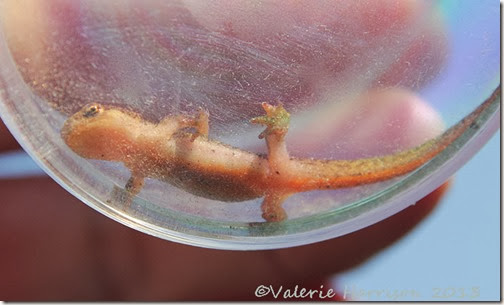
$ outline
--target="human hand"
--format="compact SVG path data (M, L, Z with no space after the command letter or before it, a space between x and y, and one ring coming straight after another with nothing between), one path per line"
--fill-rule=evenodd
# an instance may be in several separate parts
M165 241L131 230L92 211L47 178L3 180L0 189L2 196L0 242L4 246L0 268L4 276L0 281L1 296L8 300L167 300L254 299L255 288L260 284L285 285L308 285L358 265L408 232L430 212L446 189L442 187L413 206L379 223L345 236L316 244L282 250L242 252L202 249ZM329 6L323 9L300 7L295 4L268 7L269 21L258 29L254 27L263 17L264 11L249 15L248 11L229 2L224 6L202 8L194 1L190 10L207 30L227 30L223 35L251 42L257 47L267 48L271 41L271 32L279 32L300 18L308 22L330 18L325 22L333 25L331 35L336 35L341 24L359 24L367 28L370 36L379 46L391 30L404 31L419 18L417 10L421 2L400 2L394 10L378 1ZM373 48L366 50L356 44L335 49L327 48L322 56L309 53L296 54L290 47L266 52L284 60L291 58L307 77L256 81L263 86L246 88L242 92L221 90L217 95L208 94L214 89L209 86L207 72L198 73L201 78L203 102L215 103L209 96L225 104L246 95L250 103L275 98L289 100L292 106L315 101L313 93L328 87L343 87L333 79L356 79L367 67L358 65L362 58L334 61L335 57L358 52L374 60ZM435 113L422 101L403 91L369 93L373 98L362 99L366 109L379 109L394 118L407 131L398 136L391 129L384 132L383 142L396 141L396 148L419 144L439 131L440 123ZM372 77L372 84L402 85L414 90L436 73L430 68L441 62L443 47L434 28L426 27L419 37L408 42L401 61L410 61L410 69L392 65ZM59 59L79 75L88 75L85 65L77 65L76 57L89 64L87 50L55 57L56 53L48 53L43 63L33 59L33 48L24 48L22 39L17 43L11 38L14 54L19 64L25 68L24 76L28 83L51 75L44 72ZM84 79L80 85L60 87L61 79L56 72L45 87L34 85L34 91L51 101L61 111L70 112L87 98L98 98L90 88L95 80ZM65 5L65 14L55 14L52 25L37 28L44 32L67 23L76 14L72 2L52 1L49 9ZM368 133L360 140L359 150L376 153L375 141L365 141L374 137L382 122L375 122L376 126L367 126ZM18 148L4 130L0 137L0 147L4 150ZM238 112L244 110L250 118L247 102L226 104ZM117 91L115 82L108 87L106 82L98 91ZM345 34L354 37L364 32L358 27ZM270 83L283 84L286 90L276 91ZM71 24L60 35L71 35L74 28ZM32 59L29 67L20 63L27 56ZM360 118L365 122L375 113L371 111ZM418 72L428 76L419 81L415 77ZM37 12L24 9L24 17ZM169 103L174 97L161 95L159 99L166 98ZM53 99L48 96L54 92L62 94ZM222 104L214 104L214 112L219 110ZM329 80L336 82L334 86L326 86ZM349 144L347 153L357 148ZM402 109L398 115L395 111L399 105ZM328 9L341 9L337 14ZM217 111L216 117L226 117ZM320 143L308 143L313 148ZM254 72L245 76L257 77ZM333 20L342 16L347 20ZM195 64L189 60L185 64Z
M3 196L0 215L0 243L4 246L1 254L0 268L5 276L0 281L0 295L7 300L223 300L236 299L253 300L255 288L262 284L289 287L296 285L318 288L328 277L356 266L399 239L429 214L447 188L442 187L423 199L415 205L379 223L339 238L307 246L270 251L257 251L247 252L211 250L187 246L158 239L132 230L94 212L65 191L53 181L45 178L7 179L0 182L0 192ZM422 113L415 111L404 117L407 126L415 126L420 118L436 115L427 111ZM4 128L0 138L0 146L4 150L19 148ZM407 102L413 110L415 98L409 98ZM394 112L394 101L389 99L392 103L386 112ZM411 132L415 135L423 133L413 128Z
M252 1L120 1L93 1L85 4L64 0L50 0L43 3L35 0L8 1L3 5L5 34L9 47L23 77L36 94L67 115L73 114L84 105L96 101L127 106L153 120L161 119L170 114L193 110L200 106L210 111L211 126L217 134L236 122L243 122L262 114L259 102L281 101L292 114L307 109L310 105L335 104L355 94L373 88L402 87L416 92L437 75L446 52L442 26L431 4L424 1L319 1L315 3L292 1L264 1L259 5Z

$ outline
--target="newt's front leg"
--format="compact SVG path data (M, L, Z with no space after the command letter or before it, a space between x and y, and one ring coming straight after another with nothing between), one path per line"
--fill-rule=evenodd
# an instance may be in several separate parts
M259 138L265 138L268 150L269 179L273 182L272 185L274 185L274 181L283 175L287 175L290 158L286 147L285 138L290 122L290 114L286 111L282 105L274 106L267 103L262 103L262 106L266 112L266 115L254 118L250 121L253 123L265 125L266 129L259 135ZM269 222L277 222L286 219L286 214L282 206L283 203L292 193L273 188L266 191L265 197L261 206L262 212L262 217Z
M209 128L209 115L207 111L202 108L200 108L196 116L180 115L175 116L166 118L159 123L168 128L167 137L168 137L177 132L186 128L194 128L196 132L194 134L192 138L193 141L200 136L204 138L208 138Z
M144 176L133 172L131 176L127 182L125 186L125 190L126 190L129 196L133 197L137 195L141 190L144 185Z
M159 125L163 130L167 138L171 137L174 134L187 128L194 128L195 130L191 138L192 142L198 137L208 138L209 126L208 112L200 108L197 115L193 116L183 115L179 115L167 117L160 122ZM125 165L131 170L131 175L124 188L124 190L116 188L113 191L112 196L125 207L129 207L131 204L134 197L140 192L144 185L145 175L135 162L126 162Z

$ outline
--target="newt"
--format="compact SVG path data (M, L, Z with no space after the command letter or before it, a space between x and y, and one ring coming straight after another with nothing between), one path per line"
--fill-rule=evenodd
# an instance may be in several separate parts
M130 199L141 191L146 178L154 178L181 188L195 195L226 202L237 202L264 197L261 207L263 219L268 222L277 222L286 219L286 214L281 204L294 193L316 190L329 190L373 183L406 174L420 167L441 152L468 128L473 127L478 116L490 105L500 101L500 85L487 100L458 123L439 136L411 149L384 156L354 160L329 160L299 159L290 156L284 139L290 124L290 115L281 104L276 106L262 103L266 115L251 119L252 123L261 124L267 127L258 137L265 139L268 151L266 156L242 150L208 138L209 128L208 113L200 108L197 115L171 115L156 123L145 120L138 114L119 107L107 106L97 103L88 104L65 121L61 134L64 142L76 153L83 158L122 162L132 174L124 187Z

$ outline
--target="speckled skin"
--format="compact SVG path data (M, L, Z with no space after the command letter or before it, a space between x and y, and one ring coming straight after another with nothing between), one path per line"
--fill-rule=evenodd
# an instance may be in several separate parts
M266 125L266 129L259 137L267 139L268 157L261 156L208 139L208 114L201 110L196 117L180 116L169 116L157 124L143 120L139 115L119 108L108 108L99 104L88 105L65 121L61 134L67 145L75 152L84 158L123 162L132 172L126 188L131 198L140 191L146 177L158 179L176 186L198 196L223 201L235 202L264 197L262 206L263 218L267 221L281 221L287 217L281 203L291 194L313 190L328 190L377 182L408 173L429 161L471 126L480 113L500 96L500 86L483 104L457 124L438 137L412 149L385 156L358 160L320 160L291 158L288 154L284 140L289 124L289 115L282 106L274 106L262 103L267 115L250 120L254 123ZM196 133L186 132L188 127L195 128Z

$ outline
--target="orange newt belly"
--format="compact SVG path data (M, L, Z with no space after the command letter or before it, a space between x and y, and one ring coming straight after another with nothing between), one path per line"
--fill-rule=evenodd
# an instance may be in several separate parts
M265 197L261 207L265 221L281 221L287 216L281 206L284 200L294 193L315 190L326 190L372 183L403 175L416 169L436 156L469 128L479 128L477 120L487 108L500 106L500 86L488 99L458 123L439 136L417 147L386 156L355 160L327 160L297 159L289 157L284 138L288 130L290 114L281 106L262 105L267 115L250 120L254 123L266 125L266 130L259 136L266 139L268 155L264 157L208 139L208 114L202 109L196 117L180 116L167 117L158 124L143 120L139 115L120 108L107 108L98 104L91 104L69 118L62 129L62 137L70 148L83 157L87 158L123 162L131 171L131 176L125 188L131 197L139 193L146 177L154 178L181 188L195 195L211 199L230 202ZM183 132L184 128L196 128L196 134Z
M153 147L142 145L149 155L146 162L140 162L133 160L128 167L134 169L139 163L145 170L145 176L157 179L183 189L195 195L215 200L230 202L248 200L264 196L264 192L267 188L268 162L264 157L214 141L199 138L191 139L192 134L179 134L171 139Z

